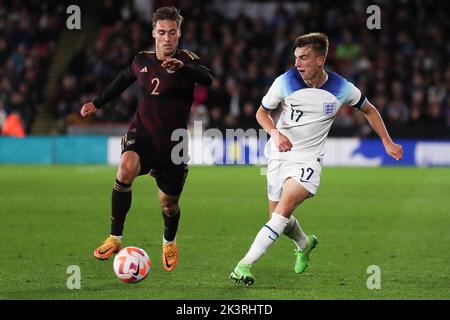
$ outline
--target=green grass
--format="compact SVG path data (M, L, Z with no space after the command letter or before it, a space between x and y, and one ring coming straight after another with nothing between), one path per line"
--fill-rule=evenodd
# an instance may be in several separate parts
M142 247L148 252L152 261L152 270L148 278L139 284L131 285L120 282L112 272L112 261L99 261L93 258L92 252L108 234L110 221L110 196L116 168L103 166L5 166L0 166L0 299L311 299L450 299L450 202L448 193L450 189L450 169L444 168L324 168L318 195L300 206L295 213L306 233L318 234L320 243L312 255L311 265L303 275L296 275L293 270L293 243L285 237L281 238L253 268L257 283L251 287L236 286L228 279L229 273L251 244L257 232L268 219L265 176L260 176L258 167L191 167L181 202L182 214L178 236L180 259L177 269L171 273L165 272L160 261L162 232L162 222L154 179L147 177L138 178L133 187L133 203L126 222L124 244ZM69 290L66 286L68 265L78 265L81 269L81 290ZM367 268L370 264L381 267L381 290L367 290Z

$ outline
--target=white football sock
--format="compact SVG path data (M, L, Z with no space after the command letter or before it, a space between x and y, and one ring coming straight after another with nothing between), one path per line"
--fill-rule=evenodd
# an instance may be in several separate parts
M167 241L164 237L163 235L163 244L168 245L168 244L172 244L176 242L176 237L171 241Z
M267 250L278 238L289 223L289 219L284 217L279 214L274 212L271 219L266 223L258 233L254 241L249 250L245 256L240 262L247 264L254 264Z
M292 215L290 216L289 222L286 228L283 233L288 237L293 240L299 250L303 251L307 246L309 240L307 236L303 231L301 228L299 223L296 218Z

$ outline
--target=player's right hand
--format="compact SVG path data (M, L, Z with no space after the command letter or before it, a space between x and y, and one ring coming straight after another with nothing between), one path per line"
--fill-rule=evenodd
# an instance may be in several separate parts
M84 104L82 108L81 109L80 113L82 117L86 117L91 115L95 113L98 109L96 108L92 102L87 102L89 103Z
M173 58L166 58L162 63L161 65L167 72L172 73L181 68L184 66L184 63L180 60Z
M279 152L286 152L291 150L293 146L291 142L287 137L277 130L272 134L273 139L274 137L275 146L278 148Z

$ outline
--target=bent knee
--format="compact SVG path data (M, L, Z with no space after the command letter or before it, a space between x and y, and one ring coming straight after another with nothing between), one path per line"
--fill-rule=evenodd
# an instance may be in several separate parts
M164 201L160 203L161 209L165 214L170 216L175 215L178 211L178 203L176 202L168 202Z
M292 203L285 203L279 202L275 208L273 212L277 212L279 214L285 217L290 217L293 213L296 207L296 205Z
M275 212L282 216L287 217L289 218L292 214L294 210L289 208L283 207L279 207L281 208L276 208L274 212Z
M119 167L116 178L120 181L127 184L132 184L135 178L137 177L139 168L137 166L129 164L121 164Z

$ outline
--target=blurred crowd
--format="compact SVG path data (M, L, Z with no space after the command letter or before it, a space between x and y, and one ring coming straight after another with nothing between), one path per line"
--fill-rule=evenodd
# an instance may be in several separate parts
M61 23L61 13L65 13L65 7L58 4L58 1L6 1L0 0L0 133L3 135L24 136L30 132L36 115L38 105L44 101L44 87L46 82L48 71L55 48Z
M184 18L180 47L196 52L206 66L212 69L215 78L212 87L197 86L189 125L200 119L205 128L259 128L255 118L255 112L268 88L275 78L294 65L293 42L297 36L308 32L321 31L329 35L330 45L326 70L337 72L352 81L378 108L388 126L400 128L450 126L450 43L449 39L450 21L447 17L450 7L449 2L420 0L400 1L375 1L381 7L381 30L369 30L366 25L368 1L331 1L303 2L294 9L282 1L276 1L270 13L264 11L264 16L243 11L232 17L225 14L228 1L164 1L179 7ZM151 34L151 22L141 9L136 9L136 0L103 0L98 2L101 27L94 43L80 42L66 71L62 76L54 104L58 119L68 125L87 122L79 117L79 110L84 102L91 101L125 68L140 50L154 50ZM39 98L39 88L44 82L38 70L46 63L54 44L55 23L49 14L32 15L26 10L18 10L14 19L9 15L6 21L15 20L17 27L0 27L0 47L0 78L1 82L0 111L16 109L18 101L32 110ZM127 123L133 115L137 101L137 89L133 86L99 111L91 121L95 123ZM362 114L350 108L342 108L333 127L346 129L350 135L367 136L372 133ZM22 37L7 38L18 28ZM5 97L4 88L14 91L19 97L10 94ZM33 21L37 28L29 28Z

